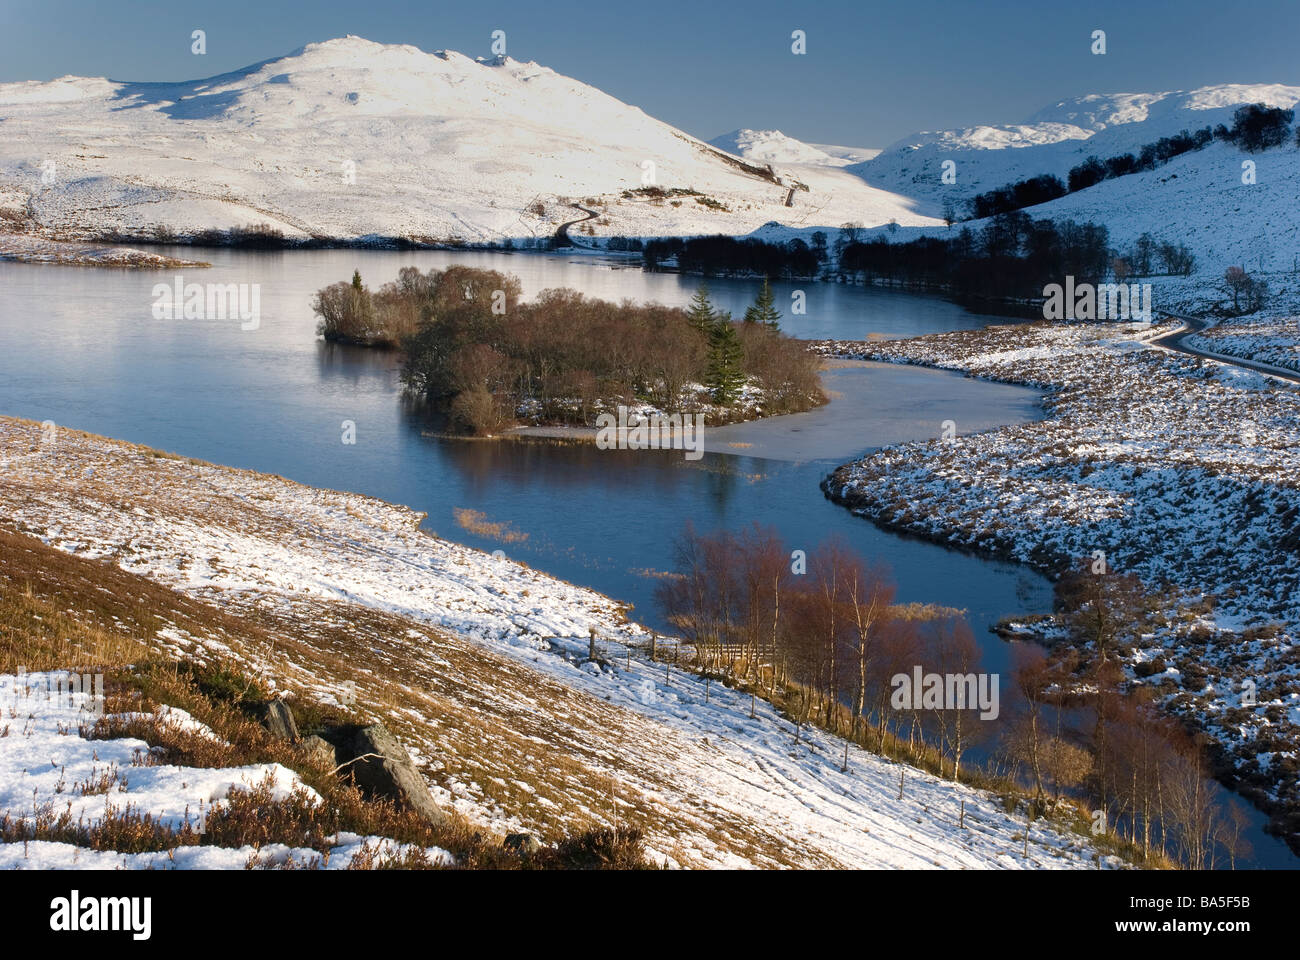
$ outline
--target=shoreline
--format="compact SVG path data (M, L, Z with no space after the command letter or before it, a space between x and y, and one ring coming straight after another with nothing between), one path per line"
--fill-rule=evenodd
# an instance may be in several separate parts
M76 241L54 240L37 235L0 231L0 262L62 266L105 267L127 269L186 269L212 267L208 262L173 257L147 252L124 243L103 243L91 241Z

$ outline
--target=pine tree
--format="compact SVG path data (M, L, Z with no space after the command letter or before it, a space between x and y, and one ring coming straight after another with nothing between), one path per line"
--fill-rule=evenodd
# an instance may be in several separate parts
M744 383L744 377L742 368L743 348L736 330L732 323L730 314L722 314L717 316L709 331L709 358L707 376L707 384L712 393L714 402L720 405L730 405L735 401Z
M687 316L692 327L704 334L708 335L718 315L709 296L709 289L706 283L701 283L687 310Z
M774 305L774 296L766 279L754 304L747 309L744 316L744 323L762 323L775 330L779 330L779 322L781 315Z
M341 331L345 337L361 342L368 342L374 333L374 312L370 295L363 285L359 270L354 270L346 311L345 328Z

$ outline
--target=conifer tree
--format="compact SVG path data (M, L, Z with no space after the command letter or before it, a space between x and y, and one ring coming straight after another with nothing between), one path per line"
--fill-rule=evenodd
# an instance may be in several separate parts
M779 330L779 322L781 315L774 305L774 297L767 279L765 278L760 292L754 304L746 310L744 317L745 323L762 323L775 330Z
M709 331L709 358L707 376L707 385L711 390L714 402L721 405L730 405L735 401L744 383L742 364L744 350L729 313L717 315Z
M701 333L708 335L718 315L709 295L709 289L706 283L702 283L696 293L687 309L687 315L692 326Z

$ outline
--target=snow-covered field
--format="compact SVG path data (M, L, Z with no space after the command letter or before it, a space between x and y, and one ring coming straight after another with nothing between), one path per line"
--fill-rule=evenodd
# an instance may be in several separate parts
M603 235L742 234L770 221L800 225L848 222L921 224L933 221L910 213L912 202L872 187L834 167L798 167L797 178L811 189L798 191L790 208L782 170L739 160L585 84L538 65L504 58L478 61L451 51L435 53L348 37L310 45L292 54L221 76L184 83L128 83L88 77L0 85L0 213L36 232L73 239L117 229L134 235L162 225L180 233L264 223L292 238L319 236L356 240L374 236L471 243L551 236L561 223L581 217L571 200L602 213L591 228ZM648 185L698 190L711 205L692 197L660 200L626 193Z
M1003 868L1096 866L1084 838L1035 822L1028 861L1020 853L1022 817L1005 811L997 797L850 749L848 771L841 771L843 742L814 730L796 738L791 725L762 702L644 656L645 632L606 597L419 531L415 513L357 495L312 489L274 477L213 466L71 431L43 432L37 423L0 419L0 502L6 522L78 556L99 557L192 596L268 623L279 638L269 651L222 649L286 691L307 690L318 700L338 696L344 677L355 680L358 703L383 717L412 749L439 802L496 829L531 829L546 834L615 817L645 827L652 858L677 866L933 867ZM157 641L193 657L222 646L218 639L169 631ZM600 663L586 658L592 628L608 654Z
M1226 321L1186 339L1187 345L1208 352L1249 359L1300 373L1300 317L1248 318Z
M1033 323L881 343L827 342L819 347L829 354L935 365L990 379L1031 384L1050 390L1046 420L948 441L941 439L886 449L837 470L826 482L830 495L863 516L946 543L1010 558L1053 572L1103 550L1111 570L1136 573L1163 598L1171 623L1142 638L1129 661L1165 659L1170 669L1147 679L1166 703L1209 731L1228 753L1244 782L1243 791L1294 811L1300 799L1300 467L1295 438L1300 428L1300 390L1270 377L1148 346L1147 340L1177 325ZM1258 706L1247 706L1239 699L1245 679L1258 684Z

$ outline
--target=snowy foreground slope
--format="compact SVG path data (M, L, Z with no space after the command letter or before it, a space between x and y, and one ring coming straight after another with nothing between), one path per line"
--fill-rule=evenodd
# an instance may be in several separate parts
M90 693L50 696L63 679L56 674L0 675L0 706L4 709L7 731L0 746L0 812L15 818L68 813L72 822L95 822L130 805L162 826L201 832L204 818L224 804L232 793L261 787L274 799L284 799L296 790L320 800L292 771L276 763L220 770L134 762L151 750L145 741L128 738L87 740L76 732L97 717ZM120 853L43 840L26 843L0 843L0 869L242 869L251 864L308 863L321 858L315 849L294 849L278 844L233 849L210 845L180 846L168 852ZM346 869L358 853L376 853L399 858L407 848L379 837L337 836L325 869ZM180 709L160 710L163 723L210 737L214 733ZM433 848L426 852L438 862L449 860L448 852Z
M81 557L99 557L206 602L254 616L279 638L267 651L223 649L287 691L308 691L317 699L336 697L344 680L355 682L358 704L382 717L412 750L439 802L496 829L525 828L549 835L577 825L618 821L643 826L653 859L678 866L939 867L1003 868L1096 866L1083 839L1034 824L1028 861L1021 854L1022 822L991 796L852 749L842 773L842 742L813 730L796 740L790 724L745 696L633 653L646 636L611 600L511 562L429 536L417 529L417 514L357 495L312 489L275 477L213 466L67 430L45 435L36 423L3 418L0 422L0 506L9 524ZM38 748L0 737L0 769L36 771ZM190 656L222 646L217 639L168 629L156 642ZM593 627L609 652L604 663L583 662ZM8 801L21 807L48 786L25 782ZM141 794L145 805L174 812L176 799ZM63 738L62 751L84 765L76 742ZM49 716L32 725L34 738L56 721ZM238 784L241 771L212 775ZM71 851L50 851L67 864Z
M593 229L606 234L639 235L748 232L771 220L789 224L927 223L910 212L911 203L830 168L795 177L811 188L792 197L781 168L743 162L589 86L538 65L505 58L478 61L451 51L433 53L349 37L309 45L293 54L220 76L183 83L135 83L69 76L49 82L0 83L0 215L23 228L74 239L113 230L136 234L162 225L180 232L266 223L292 237L364 238L373 235L437 241L494 242L507 238L551 237L560 223L584 216L569 204L574 200L602 213ZM623 196L648 184L695 190L710 201Z

